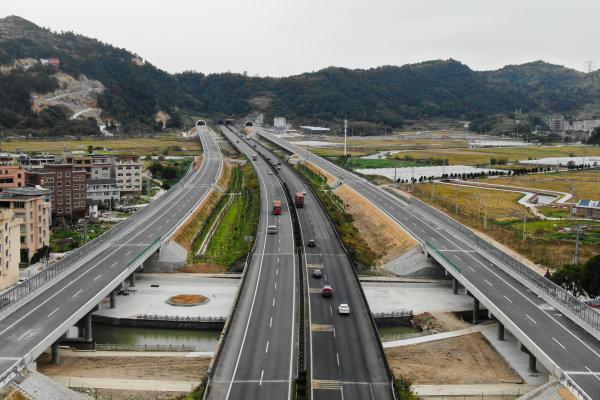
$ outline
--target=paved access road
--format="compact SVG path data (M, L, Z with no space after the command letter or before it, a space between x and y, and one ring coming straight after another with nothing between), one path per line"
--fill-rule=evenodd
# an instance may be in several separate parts
M45 291L0 321L0 376L4 376L18 366L36 359L49 346L58 339L75 323L97 305L98 301L123 281L128 262L141 253L158 237L167 237L205 197L218 178L222 167L222 156L216 143L210 135L204 135L200 137L204 151L204 158L200 169L192 171L185 184L176 188L179 193L169 201L164 201L144 223L119 239L75 270L58 279Z
M261 215L254 249L250 263L246 268L244 285L241 292L238 306L231 323L230 330L215 368L208 399L291 399L291 382L296 376L296 336L297 328L296 301L297 257L294 253L293 227L288 204L282 186L265 161L259 157L253 164L259 179L261 202ZM243 153L250 159L255 152L246 141L227 128L222 128L223 134ZM272 214L273 199L280 199L282 203L282 214L278 216ZM279 226L279 234L266 234L268 224Z
M286 164L282 164L278 172L294 197L295 192L306 191L303 208L296 208L304 244L305 271L309 294L307 301L309 308L307 317L310 328L309 339L311 399L377 400L393 398L391 384L386 367L386 361L380 351L377 332L371 326L369 312L361 294L349 260L336 236L333 226L311 190ZM349 316L340 316L337 308L340 303L349 304L351 312ZM332 286L334 293L331 298L324 298L320 292L324 284ZM259 145L258 149L270 160L277 159L270 151ZM322 270L323 276L319 279L313 278L312 274L315 269ZM307 242L312 239L316 240L316 247L308 247Z
M563 371L589 398L600 399L600 343L590 334L581 328L566 316L549 305L528 288L524 283L515 279L481 254L481 250L474 248L469 240L424 209L409 206L398 198L352 173L336 165L268 132L259 131L260 135L291 151L301 155L338 178L359 192L389 215L394 220L420 241L429 241L461 268L461 275L483 293L488 301L498 307L505 316L517 326L521 333L533 342L537 351L546 355L561 371L552 371L552 366L547 366L550 371L560 375Z

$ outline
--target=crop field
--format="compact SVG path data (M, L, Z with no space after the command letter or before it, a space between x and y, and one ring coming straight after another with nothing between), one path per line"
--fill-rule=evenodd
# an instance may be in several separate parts
M487 165L491 159L504 160L509 163L522 160L546 157L595 156L600 156L600 148L589 146L523 146L521 147L505 147L485 148L463 149L433 149L413 151L404 151L390 156L393 158L403 158L407 156L417 159L425 160L432 159L442 160L447 159L450 165Z
M576 241L575 227L579 222L570 220L552 221L543 221L535 218L527 208L517 203L522 194L486 189L427 183L414 185L413 194L422 200L440 209L469 226L481 231L528 258L532 261L550 268L556 268L571 262L575 253ZM600 222L585 222L586 228L581 236L580 259L584 261L599 251L600 245Z
M47 140L43 141L35 140L30 140L6 141L1 144L0 151L5 152L22 152L51 153L56 154L60 153L64 150L72 150L87 151L90 145L93 147L95 152L109 154L125 154L145 156L146 155L165 155L178 156L195 155L201 152L201 145L198 140L190 139L185 139L175 135L164 135L155 137L126 138L122 139L102 139L96 138L92 139L72 140Z
M600 200L600 170L575 170L573 171L555 172L540 174L535 174L506 177L501 177L482 180L489 183L500 184L529 188L554 190L569 193L573 191L575 199L587 199Z

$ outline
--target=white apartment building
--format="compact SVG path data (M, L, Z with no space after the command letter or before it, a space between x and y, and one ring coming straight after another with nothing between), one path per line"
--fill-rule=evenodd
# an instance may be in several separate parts
M91 179L86 181L86 196L88 203L95 204L104 204L102 205L110 204L111 201L118 201L120 198L119 188L117 186L116 180L112 178L106 179Z
M20 227L22 220L15 217L14 213L10 210L0 210L0 290L6 289L14 284L18 281L19 277L20 241Z
M112 177L116 180L116 184L121 197L136 197L140 195L142 190L142 180L143 166L138 156L119 156L113 158L112 169Z

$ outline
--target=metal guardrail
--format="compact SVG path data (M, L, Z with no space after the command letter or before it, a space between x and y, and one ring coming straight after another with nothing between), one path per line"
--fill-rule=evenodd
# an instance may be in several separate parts
M194 169L192 161L184 178L174 185L162 196L93 240L70 252L60 260L0 295L0 312L14 306L55 279L80 267L88 257L94 256L108 247L117 240L149 218L173 198L191 178L190 172Z
M183 316L157 315L152 315L144 314L142 315L137 315L136 319L150 320L155 321L171 321L194 322L200 322L217 323L215 322L223 323L226 321L227 317L205 317Z
M488 253L530 284L534 286L555 300L570 311L584 322L596 330L600 330L600 314L595 311L566 290L562 288L546 278L536 273L523 263L487 241L459 222L449 217L442 212L415 198L411 198L409 201L411 205L419 207L459 232L472 242L476 249L480 249Z
M119 344L96 344L94 350L99 351L159 351L182 352L191 352L196 350L196 345L187 345L183 344L179 345L161 345L159 344L153 345Z
M393 318L412 317L413 315L413 311L411 310L405 310L407 311L391 312L387 313L383 312L377 313L371 313L374 319L375 318Z

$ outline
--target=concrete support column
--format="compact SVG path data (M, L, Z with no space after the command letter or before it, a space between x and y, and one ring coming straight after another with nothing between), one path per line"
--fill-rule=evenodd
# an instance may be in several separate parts
M51 349L52 363L56 365L58 365L60 362L59 343L58 341L57 341L52 344Z
M473 324L477 324L478 323L479 305L479 300L478 300L475 298L473 298Z
M130 276L129 277L129 286L131 287L135 287L135 272L132 272Z
M536 366L536 359L534 355L529 352L528 353L529 357L528 372L532 374L538 373Z
M116 289L110 292L110 308L116 308L116 299L117 291Z
M85 318L85 338L86 342L92 342L93 335L92 328L92 314L88 313Z
M458 281L457 279L453 277L452 280L452 290L454 295L457 295L458 293Z
M504 341L504 334L505 329L503 324L499 321L497 323L497 339L501 341Z

